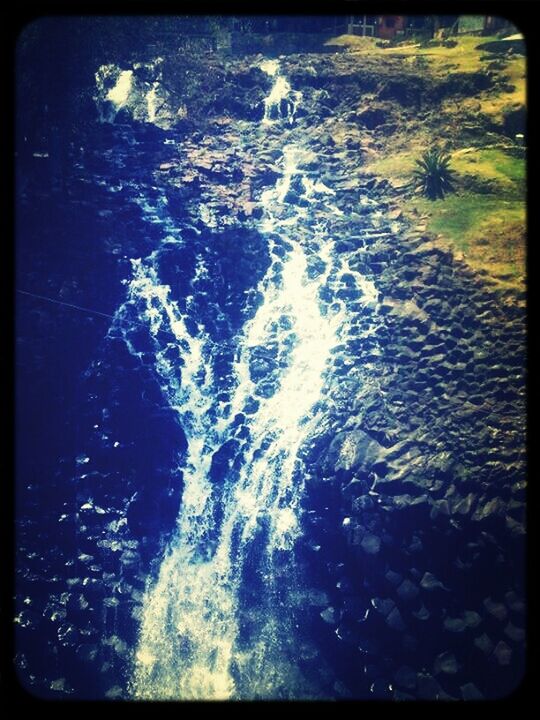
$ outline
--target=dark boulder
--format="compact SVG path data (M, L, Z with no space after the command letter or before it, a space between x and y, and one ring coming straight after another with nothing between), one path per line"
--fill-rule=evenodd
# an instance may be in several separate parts
M337 434L329 445L324 465L324 469L328 474L335 473L340 470L352 470L358 468L366 469L381 459L384 449L380 444L364 431L359 429L351 431L344 431Z

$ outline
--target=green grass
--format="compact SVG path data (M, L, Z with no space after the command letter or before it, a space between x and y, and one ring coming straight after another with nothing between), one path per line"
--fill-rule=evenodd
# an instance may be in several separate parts
M423 198L414 199L411 203L410 210L426 217L428 231L437 235L455 251L459 252L472 267L483 270L502 286L521 286L524 281L525 269L525 245L524 236L526 217L525 203L523 199L503 199L499 196L489 196L477 193L458 193L448 196L443 200L430 201Z
M439 241L502 287L522 288L525 280L525 243L526 221L525 196L525 160L515 155L505 145L510 141L501 136L500 145L493 145L493 137L479 137L477 144L485 147L460 147L459 128L464 119L485 114L496 124L502 124L506 111L525 106L526 72L526 58L519 56L505 59L506 67L499 71L510 86L496 86L468 97L447 97L436 110L440 121L432 117L429 124L409 124L408 117L391 137L377 136L379 144L366 156L365 172L389 180L396 188L404 188L412 176L416 161L426 149L434 145L442 145L451 155L450 168L455 171L458 193L448 194L444 200L431 201L403 190L396 203L413 224L425 225L427 233L438 236ZM441 78L455 72L469 73L487 69L489 62L483 59L489 55L476 47L490 39L482 37L464 36L457 39L457 45L452 48L441 46L421 47L412 43L396 47L379 48L361 39L349 42L353 53L361 63L365 56L379 57L383 63L386 57L399 56L404 67L430 77ZM418 58L425 63L425 68L418 67ZM449 148L448 141L454 143L454 149ZM343 38L345 45L352 38Z
M328 41L326 44L349 46L358 56L367 55L389 57L395 56L413 61L418 56L427 58L431 65L431 70L442 73L446 71L450 65L454 71L463 72L474 72L484 67L479 57L485 53L477 49L478 44L495 40L496 36L483 37L473 36L464 36L452 38L457 41L457 45L451 48L441 45L437 46L420 47L413 39L405 41L403 45L386 47L377 47L375 39L356 36L344 35Z
M431 216L430 225L434 232L448 236L462 250L468 247L469 235L477 233L479 228L485 225L488 232L490 223L498 224L501 219L510 222L525 222L525 203L521 200L503 200L497 196L487 196L483 194L456 194L449 195L443 200L431 201L423 198L413 200L412 205L422 214L427 213Z
M505 196L509 195L513 198L520 198L524 196L525 188L525 163L524 159L512 156L500 148L488 148L484 149L468 148L452 151L450 168L456 171L457 175L471 175L484 180L491 180L499 183L501 193ZM397 179L409 179L415 167L415 160L421 156L420 145L417 150L407 150L397 153L389 153L366 165L366 170L382 176Z
M455 151L452 155L451 167L458 173L470 175L483 179L494 180L501 186L501 191L505 196L510 195L516 198L523 198L525 191L525 160L511 155L498 148L486 148L484 149L467 149Z
M416 196L411 199L406 194L400 204L404 212L414 223L418 221L418 215L423 216L429 233L439 236L440 240L455 253L461 254L468 264L475 269L482 271L502 287L522 288L525 280L525 238L526 216L525 191L525 161L506 152L500 148L466 148L453 152L450 167L456 171L456 177L465 176L482 181L491 180L494 184L495 193L464 191L449 194L442 200L432 200ZM417 153L410 150L395 154L391 153L372 163L369 169L380 176L404 180L410 179Z

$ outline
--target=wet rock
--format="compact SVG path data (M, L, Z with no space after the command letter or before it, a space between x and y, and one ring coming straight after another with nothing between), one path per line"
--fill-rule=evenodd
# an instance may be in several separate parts
M309 256L307 264L307 274L310 279L314 279L324 273L326 269L326 263L321 259L313 256Z
M340 578L336 584L336 588L340 591L340 593L344 595L348 595L353 594L353 587L352 583L348 577L342 574Z
M250 361L250 378L256 383L270 374L276 369L276 362L274 359L265 357L253 357Z
M370 130L371 130L383 124L387 119L387 112L380 107L371 107L356 114L355 118L358 123Z
M368 609L368 605L365 598L362 596L351 596L343 598L343 611L347 613L352 617L359 621L363 620Z
M482 652L487 656L492 652L494 645L490 638L484 633L478 637L474 641L474 645Z
M379 89L378 96L381 100L388 100L395 101L406 107L415 106L420 102L420 99L423 95L425 87L425 81L417 76L402 76L400 77L386 80Z
M417 682L417 676L415 671L411 667L407 666L401 666L394 675L394 678L397 685L410 689L415 689Z
M525 637L525 629L515 626L510 621L504 630L505 635L513 641L518 643L524 641Z
M474 493L470 493L464 497L457 495L452 500L450 505L452 514L468 515L471 511L476 501L476 497Z
M413 616L422 621L428 620L431 616L431 614L423 604L422 604L421 608L417 611L413 611Z
M341 432L336 435L330 444L325 463L325 472L334 474L340 470L352 470L359 467L367 468L374 463L380 458L383 448L373 438L363 431L358 429L348 432Z
M369 555L373 555L377 554L380 550L381 542L380 538L375 535L369 534L371 533L366 533L361 540L360 545L364 552Z
M442 589L446 589L442 582L436 578L433 574L429 572L425 572L420 582L421 586L425 589L431 591L439 588Z
M370 601L376 611L386 617L395 607L395 603L389 598L384 599L378 598L374 598Z
M441 515L445 516L449 516L451 514L449 502L445 498L440 500L432 501L432 505L430 513L430 518L434 520Z
M504 501L498 497L483 503L478 502L478 506L472 516L472 521L483 521L490 518L490 517L503 514L505 510L505 506Z
M508 550L507 537L514 541L525 531L519 506L509 506L503 484L515 482L522 460L502 447L519 408L516 395L503 387L508 382L508 367L520 368L519 344L513 345L503 336L505 326L515 325L511 312L502 311L499 297L473 282L462 266L422 236L423 219L418 220L418 232L389 231L386 222L400 219L381 205L383 216L374 216L384 194L395 192L386 180L358 177L358 133L333 122L334 117L351 127L354 122L377 131L390 109L370 103L354 115L362 92L377 89L414 108L419 85L400 75L396 86L365 70L361 73L349 57L341 67L336 59L287 57L291 73L305 84L303 104L311 103L307 117L320 119L325 113L329 123L321 123L306 142L321 151L315 166L305 163L304 170L320 171L339 194L331 201L347 216L343 220L324 211L340 257L331 259L328 265L311 254L308 259L308 276L313 280L329 269L328 295L321 302L333 302L339 290L355 290L354 274L335 270L334 262L350 262L349 268L371 278L374 274L378 292L392 296L369 313L351 295L341 293L347 307L361 317L353 338L358 342L342 348L339 383L344 410L327 403L325 450L321 452L325 475L336 490L323 498L306 524L320 535L311 543L319 567L340 582L325 597L315 598L313 616L333 628L339 624L338 638L348 638L346 651L374 656L370 677L375 695L386 693L394 667L400 667L395 682L409 691L417 686L415 670L407 668L414 679L397 683L405 661L432 667L462 698L479 691L452 669L458 664L447 645L451 642L460 659L494 650L489 636L464 631L478 626L483 618L468 607L481 600L482 577L510 577L513 553ZM204 223L196 224L189 205L205 203L220 223L231 215L231 208L244 208L236 222L253 222L264 210L250 207L281 174L278 162L287 132L276 126L261 135L260 128L241 130L249 148L262 144L255 165L226 156L227 147L241 150L240 134L235 131L231 116L261 118L261 93L249 93L250 88L267 93L271 80L248 63L241 72L233 67L215 108L230 116L211 128L218 139L210 142L210 137L193 136L194 145L209 140L186 166L188 146L178 148L180 158L157 157L157 182L171 184L169 209L176 224L191 218L192 231L185 230L195 254L201 252L209 267L214 262L202 245L210 236L210 246L217 241ZM503 596L511 618L486 608L486 630L498 641L503 635L518 655L515 643L522 643L524 602L516 594ZM123 626L122 606L109 586L103 603L103 557L79 561L99 587L87 594L93 606L107 608L108 622L119 612L119 627ZM142 559L122 546L98 546L108 557L107 569L120 564L122 573L132 573ZM385 437L408 438L419 427L416 448L401 449L393 458L384 453ZM72 622L71 612L79 612L79 591L55 610L55 628ZM423 673L419 696L444 698L446 693L430 675ZM221 268L215 274L216 287L225 295L229 280L237 276L237 262L230 263L226 280ZM456 467L436 467L436 453L463 458L463 478ZM271 375L278 358L259 357L254 380ZM148 492L137 513L161 518L161 504L146 502L153 498ZM298 177L292 183L288 200L301 205L306 200ZM216 456L218 481L238 451ZM500 550L478 531L500 520L500 531L492 529ZM365 587L374 605L362 624L365 608L357 586ZM346 514L350 522L334 543L334 515L339 523ZM345 696L347 685L330 679L327 686L336 695ZM301 217L294 227L309 245L308 232ZM426 604L407 612L405 603L414 601L420 593ZM245 265L246 285L255 284L251 261ZM396 643L390 628L403 631L407 619L410 630ZM179 272L171 263L170 279L172 296ZM106 685L114 698L117 669ZM360 190L367 201L352 215ZM458 617L443 617L441 604L450 603L449 613ZM246 246L242 238L232 236L230 246ZM248 415L257 412L257 401L242 410ZM285 261L289 250L279 245L276 252ZM393 697L406 699L414 696L397 689ZM280 221L292 214L290 207L275 216ZM388 653L395 664L386 667L381 656ZM236 185L243 184L241 201L234 196ZM524 500L524 487L516 488L515 499ZM474 364L477 349L483 353L483 363ZM375 131L362 147L379 140ZM230 313L233 304L220 303L220 309ZM459 623L442 634L443 623ZM369 410L373 397L385 399ZM35 561L39 571L45 567L40 557ZM317 115L317 105L325 104L325 112ZM104 528L95 521L96 537ZM249 313L261 299L254 296ZM276 385L268 383L267 392L271 395ZM335 556L344 561L337 570ZM421 572L410 569L412 559ZM316 203L309 208L319 217ZM375 380L377 387L368 392L367 388ZM328 454L329 441L337 440ZM369 469L378 475L368 479ZM361 480L352 477L366 471Z
M304 607L323 607L328 604L329 600L327 594L321 590L313 589L308 589L306 590L298 591L291 593L290 598L293 603L297 603Z
M349 541L351 545L356 546L360 545L365 534L367 530L363 526L359 525L353 526L352 532L349 536Z
M436 674L440 673L451 674L455 674L458 669L458 664L456 658L454 654L449 652L444 652L437 656L434 665L434 673Z
M417 699L412 695L408 693L406 693L398 689L395 689L394 692L393 698L397 701L413 701Z
M502 640L498 642L493 651L493 654L500 666L509 666L512 659L513 652L512 650L505 641Z
M333 689L337 696L341 698L351 698L352 694L348 687L344 683L340 681L336 681L333 686Z
M124 692L119 685L115 685L108 689L105 694L106 698L112 700L116 700L120 699L124 696Z
M76 627L71 624L66 623L57 628L57 634L60 645L67 647L71 647L75 646L77 642L79 637L79 633Z
M419 589L416 584L406 578L399 586L397 589L397 593L399 597L406 601L412 601L417 597L419 593Z
M421 673L418 677L418 698L425 700L435 700L440 698L443 692L441 685L438 682L432 675Z
M526 535L526 529L524 523L518 521L509 516L508 515L505 519L506 526L512 535L518 537Z
M467 628L466 624L463 619L459 618L446 617L443 622L444 629L450 632L455 633L462 632Z
M85 662L93 662L96 658L99 652L99 648L97 644L80 644L76 650L77 656Z
M519 614L523 614L525 610L525 604L523 600L513 591L508 591L505 595L506 604L510 609L512 611Z
M406 628L406 626L400 613L397 607L394 607L387 616L386 620L386 624L392 629L399 632L403 632Z
M423 310L412 300L396 300L386 297L380 305L379 309L382 314L391 318L405 319L418 325L424 328L429 319L427 313Z
M368 480L368 475L359 472L342 491L342 494L345 499L353 498L357 499L369 492L372 482Z
M403 578L404 577L400 574L392 570L388 570L386 574L385 575L386 580L392 585L394 586L398 586L401 582Z
M348 621L342 620L336 630L335 633L338 639L348 645L357 645L361 640L361 636L359 630L359 626L355 623Z
M320 613L320 617L322 618L325 623L332 625L336 625L339 620L339 613L332 607L328 607Z
M352 510L358 513L362 513L366 511L373 510L375 507L375 502L373 498L369 495L365 495L360 497L353 500L352 506Z
M484 696L473 683L466 683L460 687L461 697L462 695L463 700L483 700Z
M387 679L381 678L376 678L370 686L370 692L374 698L383 700L391 697L392 693L390 688L390 684Z
M493 601L490 596L484 600L483 604L488 613L498 620L502 621L506 619L508 615L508 611L503 603Z
M475 611L465 610L462 615L464 621L467 627L474 628L480 624L482 620L481 616Z
M57 692L67 694L71 694L75 691L69 685L66 679L62 677L51 682L50 685L50 689Z

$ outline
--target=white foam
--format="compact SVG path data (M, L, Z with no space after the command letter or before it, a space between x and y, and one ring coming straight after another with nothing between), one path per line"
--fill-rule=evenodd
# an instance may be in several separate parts
M278 72L279 66L279 62L275 59L271 60L267 59L260 63L259 67L266 73L271 76L273 76Z
M126 104L132 86L133 74L133 70L126 70L120 72L115 86L109 90L106 96L108 100L112 101L118 109Z
M147 109L148 117L148 121L152 123L155 121L156 117L157 100L158 96L157 93L160 83L155 81L152 85L146 96Z

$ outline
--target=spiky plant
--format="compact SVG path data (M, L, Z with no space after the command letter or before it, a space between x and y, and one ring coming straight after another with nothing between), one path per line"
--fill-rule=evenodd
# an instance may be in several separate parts
M418 167L413 172L412 187L420 192L432 200L439 198L443 198L446 193L454 190L453 183L453 171L449 168L450 156L439 149L434 149L424 152L420 160L415 160Z

